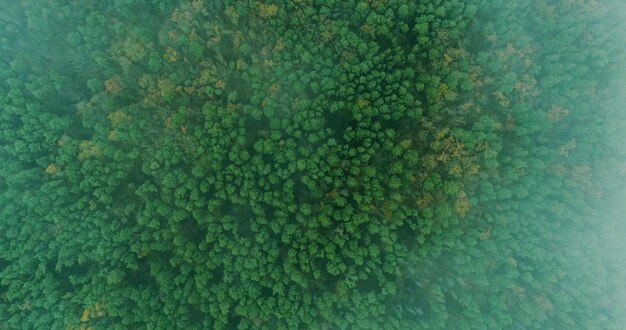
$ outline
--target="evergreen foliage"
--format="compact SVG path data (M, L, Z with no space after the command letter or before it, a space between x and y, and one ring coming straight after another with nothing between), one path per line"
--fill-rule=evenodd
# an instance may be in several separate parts
M618 1L573 0L497 1L475 0L381 0L41 1L23 0L3 3L0 16L0 328L14 329L249 329L365 329L620 328L620 298L611 274L620 271L605 258L604 211L626 181L626 155L616 145L624 140L625 117L616 87L624 83L625 44Z

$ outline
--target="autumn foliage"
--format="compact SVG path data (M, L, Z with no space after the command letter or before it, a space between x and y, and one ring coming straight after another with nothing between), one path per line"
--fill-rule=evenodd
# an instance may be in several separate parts
M607 142L620 140L615 91L625 53L613 1L358 0L74 1L7 1L0 13L0 328L19 329L434 329L619 328L616 295L610 288L602 241L597 238L603 218L601 206L624 179L607 180L626 159Z

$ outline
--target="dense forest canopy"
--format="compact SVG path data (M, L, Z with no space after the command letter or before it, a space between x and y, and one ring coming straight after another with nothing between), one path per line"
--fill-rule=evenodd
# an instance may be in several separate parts
M617 329L626 326L622 313L626 307L625 262L619 255L626 212L619 213L626 187L626 123L624 94L626 49L624 6L619 0L553 0L504 1L478 0L277 0L109 1L3 1L0 7L0 328L5 329L408 329L431 328L464 329Z

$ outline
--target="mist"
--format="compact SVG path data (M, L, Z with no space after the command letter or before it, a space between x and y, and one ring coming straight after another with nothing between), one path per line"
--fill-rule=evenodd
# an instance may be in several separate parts
M498 1L476 0L308 0L122 1L94 2L22 0L2 3L0 11L0 328L15 329L556 329L626 329L626 5L618 0Z

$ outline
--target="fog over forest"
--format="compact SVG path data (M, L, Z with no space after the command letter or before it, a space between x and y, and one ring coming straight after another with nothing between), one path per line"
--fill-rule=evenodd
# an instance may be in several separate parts
M0 329L626 329L626 2L619 0L139 0L0 0Z

